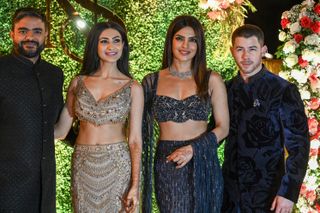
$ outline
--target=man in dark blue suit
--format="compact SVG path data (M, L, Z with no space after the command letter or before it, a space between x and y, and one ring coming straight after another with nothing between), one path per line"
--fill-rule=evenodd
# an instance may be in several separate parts
M304 106L297 87L293 84L268 71L262 63L262 58L268 49L264 44L264 35L261 29L254 25L244 25L233 31L231 52L239 68L239 73L227 85L230 116L230 132L225 145L225 160L223 166L223 172L225 185L223 212L251 213L266 212L287 213L292 211L293 205L298 199L300 189L307 167L309 147L307 119L304 110Z

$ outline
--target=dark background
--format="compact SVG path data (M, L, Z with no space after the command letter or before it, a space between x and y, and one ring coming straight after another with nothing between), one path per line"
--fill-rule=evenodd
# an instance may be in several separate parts
M249 0L255 6L257 10L255 13L249 12L248 16L245 20L245 23L258 25L265 33L265 44L267 45L269 53L274 54L277 48L281 43L278 39L279 30L282 28L280 24L282 12L287 11L285 10L290 10L293 5L300 4L303 0Z

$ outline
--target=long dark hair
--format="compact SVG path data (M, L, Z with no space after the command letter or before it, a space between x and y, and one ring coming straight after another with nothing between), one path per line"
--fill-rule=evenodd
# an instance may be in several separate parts
M187 15L183 15L181 16L177 16L171 23L167 32L162 62L162 70L172 65L173 61L173 55L172 48L173 38L176 33L180 30L185 27L190 27L194 30L196 38L197 46L197 50L196 54L193 59L192 64L192 71L195 82L197 86L197 95L202 98L208 98L208 81L210 74L207 68L206 59L206 54L204 32L201 24L195 17Z
M98 55L98 47L99 37L105 29L113 29L119 32L121 36L122 40L124 44L122 54L120 58L117 62L117 66L121 73L131 78L133 78L129 72L129 46L126 32L124 28L116 22L109 21L107 22L103 22L95 24L91 29L88 35L85 48L83 63L80 73L80 75L92 75L96 72L100 65L100 59Z

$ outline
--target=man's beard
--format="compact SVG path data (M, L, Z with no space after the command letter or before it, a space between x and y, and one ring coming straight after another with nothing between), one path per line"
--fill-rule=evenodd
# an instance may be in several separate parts
M42 51L44 48L44 43L40 44L36 41L21 41L20 43L16 44L15 45L16 52L21 55L28 58L33 58L39 56ZM30 50L26 49L23 47L25 43L32 43L36 45L36 49L34 50Z

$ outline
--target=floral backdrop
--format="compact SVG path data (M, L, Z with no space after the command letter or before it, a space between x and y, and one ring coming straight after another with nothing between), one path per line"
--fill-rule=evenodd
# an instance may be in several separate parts
M244 23L244 19L248 11L255 12L256 8L253 6L249 0L200 0L199 7L207 12L207 16L210 20L218 22L222 25L221 30L220 41L225 44L225 50L229 52L229 48L231 44L231 34L236 28L240 26Z
M283 67L279 75L288 80L295 83L298 87L302 98L305 104L305 108L308 120L310 139L310 148L309 161L307 173L300 191L300 198L296 206L298 212L309 213L313 213L320 212L320 170L319 166L320 160L320 76L320 5L319 1L310 0L306 0L299 4L294 6L288 11L283 12L281 19L281 24L282 28L279 34L279 40L284 43L278 49L277 56L283 60Z

